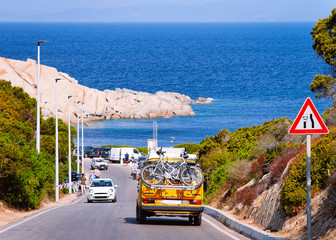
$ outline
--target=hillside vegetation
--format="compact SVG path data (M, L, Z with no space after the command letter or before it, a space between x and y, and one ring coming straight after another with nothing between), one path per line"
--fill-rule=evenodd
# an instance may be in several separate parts
M41 119L41 153L37 155L35 133L36 127L36 100L32 98L20 88L16 87L12 87L10 82L0 80L0 199L9 205L19 209L33 209L38 208L42 200L46 197L53 197L55 192L54 188L55 180L55 118ZM68 133L68 125L59 119L59 147L60 169L60 182L64 181L67 175ZM72 134L76 134L76 130L72 128ZM72 140L72 148L75 146Z
M292 121L287 118L282 118L266 122L262 125L242 128L234 132L223 130L214 136L208 137L200 143L199 155L205 178L205 188L206 202L216 207L231 210L236 214L242 214L244 218L248 217L253 218L266 229L273 231L281 231L285 225L285 221L296 215L305 211L306 197L306 160L305 137L287 134ZM312 197L336 184L336 127L329 125L330 134L324 135L313 136L312 145ZM317 222L323 222L336 217L336 203L323 205L328 209L329 215L318 218L312 218ZM335 109L329 109L323 116L326 122L330 122L336 112ZM333 224L322 227L316 223L316 227L327 231L332 228Z

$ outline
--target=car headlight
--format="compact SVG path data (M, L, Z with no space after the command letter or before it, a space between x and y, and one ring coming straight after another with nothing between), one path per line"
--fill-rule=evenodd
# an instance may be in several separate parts
M89 192L91 194L95 193L94 192L93 189L90 189Z
M108 192L108 193L112 194L110 193L113 193L113 189L109 189Z

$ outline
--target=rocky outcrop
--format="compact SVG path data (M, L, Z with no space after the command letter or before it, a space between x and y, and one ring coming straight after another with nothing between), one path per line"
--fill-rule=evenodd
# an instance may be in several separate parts
M211 98L208 98L200 97L193 102L196 104L208 104L212 103Z
M256 222L264 227L268 230L274 231L278 231L282 229L284 224L286 220L286 214L281 210L280 205L280 194L284 181L285 177L289 174L289 167L293 159L288 162L286 167L281 176L280 180L275 184L267 190L262 193L258 198L254 200L250 207L248 209L246 214L246 218L253 218Z
M80 104L79 108L83 108L85 116L84 121L89 121L103 119L140 118L170 117L174 115L195 115L190 105L194 101L189 97L182 94L170 92L158 92L154 94L123 89L109 90L101 91L78 84L77 80L71 77L67 73L58 72L56 68L41 65L40 82L40 105L42 109L42 114L44 117L55 116L55 79L60 78L63 80L58 81L58 117L68 122L68 96L72 96L70 103L70 111L71 122L77 122L77 102L81 100L84 104ZM22 61L0 58L0 78L11 82L13 86L21 87L32 97L37 98L37 64L35 60L28 59L27 61Z

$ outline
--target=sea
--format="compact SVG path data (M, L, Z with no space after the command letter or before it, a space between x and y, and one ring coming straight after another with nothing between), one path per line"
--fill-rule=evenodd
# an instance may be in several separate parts
M208 136L214 136L222 129L233 131L243 127L252 127L283 116L294 120L306 98L311 98L320 114L324 112L327 106L331 106L331 100L315 99L315 93L310 92L310 84L316 74L328 74L329 67L317 56L312 47L313 42L310 33L316 22L303 22L289 23L284 23L0 23L0 57L20 60L37 59L37 41L44 40L49 42L41 44L41 64L54 67L78 80L79 84L100 90L122 88L153 93L158 91L175 92L187 95L194 99L201 97L213 99L212 104L190 105L197 115L193 116L176 116L169 118L103 120L91 122L84 126L84 146L125 145L146 147L148 139L152 139L156 133L152 126L157 124L157 133L158 145L166 147L184 143L199 143Z

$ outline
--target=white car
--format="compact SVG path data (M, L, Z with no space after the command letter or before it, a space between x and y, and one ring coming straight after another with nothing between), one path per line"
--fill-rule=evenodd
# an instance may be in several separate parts
M90 203L94 201L109 201L116 202L117 200L117 194L116 189L119 185L114 185L112 180L108 178L104 179L94 179L91 184L87 195L87 202Z
M97 165L98 169L103 169L107 170L108 168L108 164L106 163L104 158L93 158L91 162L91 167L92 171Z

